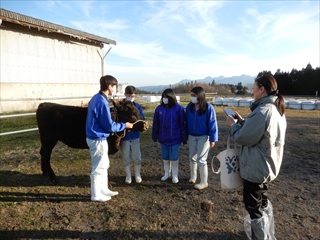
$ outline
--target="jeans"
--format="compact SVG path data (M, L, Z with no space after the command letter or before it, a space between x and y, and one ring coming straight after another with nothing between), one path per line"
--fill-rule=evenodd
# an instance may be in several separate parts
M163 145L165 144L160 144L161 147L162 159L165 160L175 161L179 159L179 154L180 144L169 146Z

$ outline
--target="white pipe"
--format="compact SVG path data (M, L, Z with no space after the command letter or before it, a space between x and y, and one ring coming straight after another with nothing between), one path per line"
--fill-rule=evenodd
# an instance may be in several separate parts
M5 118L16 117L25 116L34 115L37 113L27 113L23 114L19 114L7 115L0 115L0 118Z
M10 132L0 133L0 136L14 134L18 133L27 132L31 131L38 130L38 128L31 128L33 129L28 129L24 130L14 131Z
M54 97L48 98L50 97L44 98L18 98L14 99L10 98L4 99L6 98L1 98L0 101L37 101L52 100L69 99L76 99L89 98L89 99L93 96L79 96L77 97Z

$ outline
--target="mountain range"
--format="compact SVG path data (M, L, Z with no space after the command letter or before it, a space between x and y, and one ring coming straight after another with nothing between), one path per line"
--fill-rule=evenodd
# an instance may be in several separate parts
M151 92L157 92L155 93L161 92L165 89L167 88L176 86L180 84L184 84L193 81L193 83L198 82L206 83L211 84L213 80L214 80L216 84L228 84L237 85L240 81L244 87L245 86L254 82L255 77L243 74L239 76L225 77L224 76L214 77L214 78L210 76L206 77L203 79L189 80L191 79L184 79L174 84L166 85L162 85L146 86L136 87L140 90Z

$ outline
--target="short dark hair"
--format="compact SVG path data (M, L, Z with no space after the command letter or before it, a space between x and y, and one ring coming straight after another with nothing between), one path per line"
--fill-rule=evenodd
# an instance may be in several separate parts
M136 94L136 88L134 86L130 85L126 87L125 90L125 94Z
M116 78L110 75L105 75L100 78L100 90L102 91L106 91L111 84L111 86L118 85L118 82Z

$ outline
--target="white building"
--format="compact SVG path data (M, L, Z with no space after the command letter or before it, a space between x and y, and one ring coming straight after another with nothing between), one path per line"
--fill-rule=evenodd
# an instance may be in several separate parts
M103 48L107 44L110 51L110 45L116 45L116 41L105 38L37 19L0 8L0 53L1 57L0 92L0 112L4 113L13 111L32 110L36 109L39 103L47 101L71 105L77 105L86 104L91 97L100 90L99 81L100 77L104 74L103 63L103 59L106 55Z

